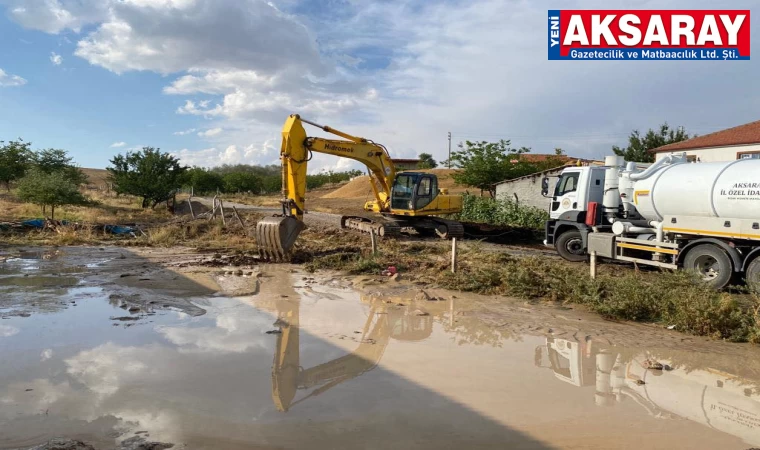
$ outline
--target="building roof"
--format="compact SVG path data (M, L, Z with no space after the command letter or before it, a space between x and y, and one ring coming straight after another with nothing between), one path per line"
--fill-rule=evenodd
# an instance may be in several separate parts
M650 152L654 153L678 151L691 149L754 144L760 143L760 121L756 121L750 123L686 140L650 150Z

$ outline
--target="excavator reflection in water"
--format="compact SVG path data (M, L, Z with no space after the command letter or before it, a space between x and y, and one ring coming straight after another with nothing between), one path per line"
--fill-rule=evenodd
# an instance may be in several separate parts
M281 301L277 304L278 318L275 323L279 328L272 372L272 395L274 403L279 411L286 412L295 405L309 398L320 394L345 381L350 380L374 369L378 364L391 338L404 341L422 341L431 335L433 326L433 317L410 315L406 309L386 305L381 301L372 298L367 319L361 334L359 344L354 352L334 360L304 370L300 364L299 331L299 301ZM297 391L311 389L320 386L304 397L294 402Z
M672 361L653 360L644 352L624 353L597 345L591 340L579 342L547 337L546 344L536 348L534 364L539 367L551 367L557 379L578 387L595 385L595 404L600 407L616 405L627 400L637 402L650 416L660 419L683 418L734 436L753 446L760 446L760 380L743 380L739 376L711 368L706 360L703 367L691 370L678 366L677 352L673 352ZM659 362L664 365L664 370L656 370L649 367Z

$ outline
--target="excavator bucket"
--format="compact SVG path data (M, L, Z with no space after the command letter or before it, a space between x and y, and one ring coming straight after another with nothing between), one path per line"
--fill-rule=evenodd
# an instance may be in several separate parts
M290 252L299 234L305 227L303 222L293 217L286 216L282 217L269 217L258 222L256 229L256 240L258 247L259 253L262 258L278 261L286 261L290 259Z

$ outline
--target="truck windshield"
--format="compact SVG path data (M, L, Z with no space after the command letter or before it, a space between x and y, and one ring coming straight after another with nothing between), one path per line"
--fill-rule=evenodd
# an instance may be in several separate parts
M568 193L576 191L580 174L577 172L572 172L561 175L561 176L557 183L554 196L559 197L564 195Z

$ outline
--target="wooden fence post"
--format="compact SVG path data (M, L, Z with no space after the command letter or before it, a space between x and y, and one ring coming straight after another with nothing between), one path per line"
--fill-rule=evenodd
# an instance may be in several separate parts
M452 250L451 265L451 269L452 273L456 273L457 259L457 238L453 236L452 241Z
M377 237L376 232L374 228L371 228L370 232L372 252L373 256L377 255L378 250L377 241Z
M590 275L592 279L596 279L597 273L597 255L596 251L592 251L591 253L590 260Z

